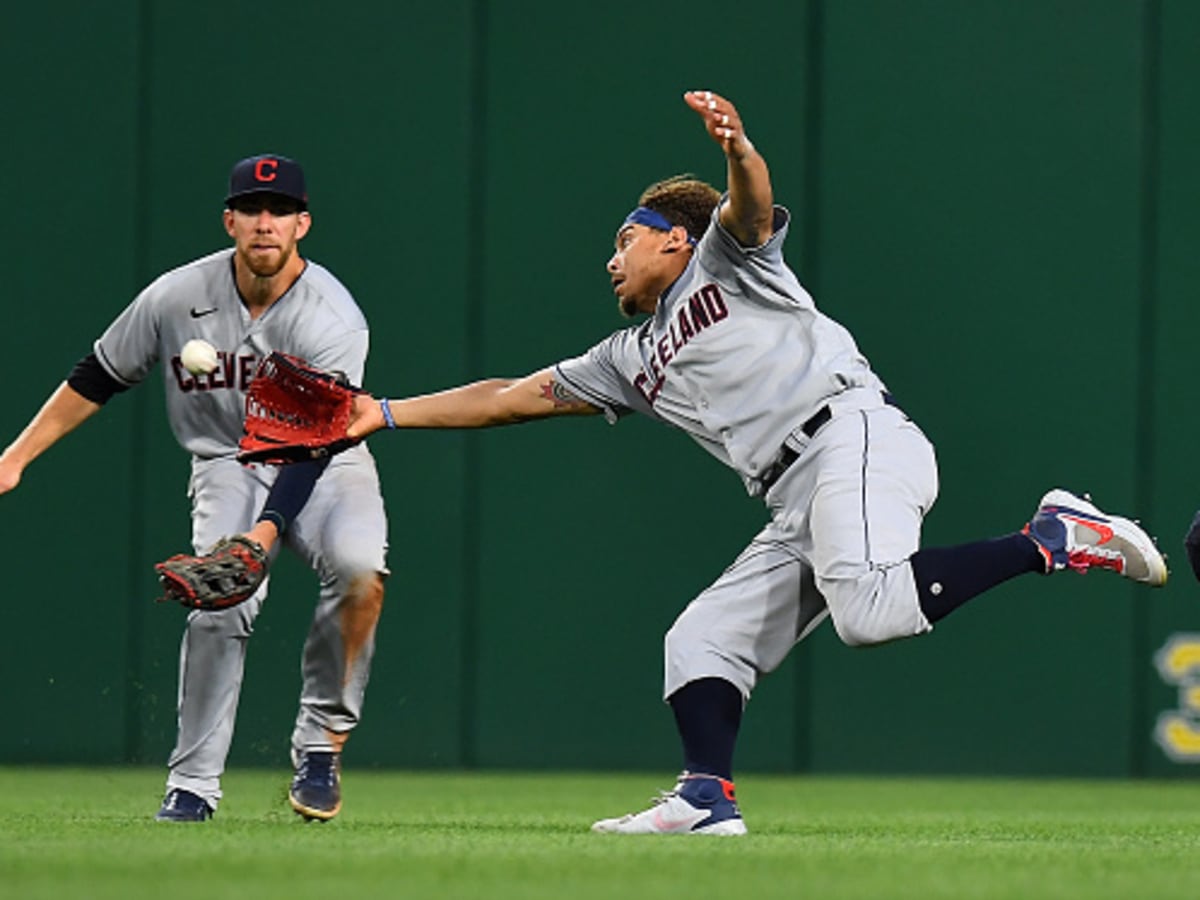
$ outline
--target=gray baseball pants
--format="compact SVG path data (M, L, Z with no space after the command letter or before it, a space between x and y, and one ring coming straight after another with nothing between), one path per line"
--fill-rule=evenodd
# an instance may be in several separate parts
M349 731L358 723L374 650L374 634L382 603L381 577L386 575L386 520L375 463L364 445L334 457L281 543L285 543L317 573L321 587L302 655L300 705L291 741L293 762L307 750L339 750ZM248 642L267 596L269 579L250 600L220 612L191 611L181 644L178 703L178 740L169 760L168 790L181 787L200 796L215 809L221 796L220 781L232 738ZM271 466L244 467L230 458L194 460L189 492L192 500L193 543L197 553L204 552L220 537L247 531L262 508L277 471Z
M932 627L921 611L908 558L919 548L921 522L937 497L938 481L934 448L917 426L893 406L884 405L876 393L856 390L832 401L832 419L810 438L798 429L787 440L799 456L764 496L771 520L723 574L685 608L665 637L664 698L693 680L714 676L732 682L748 699L760 675L774 670L794 646L828 616L842 641L852 646L875 644L922 634Z

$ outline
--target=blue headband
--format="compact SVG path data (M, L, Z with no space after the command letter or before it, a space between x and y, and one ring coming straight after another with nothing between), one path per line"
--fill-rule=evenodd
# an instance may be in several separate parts
M656 211L643 206L638 206L626 216L623 224L638 224L664 231L670 231L673 226L663 215ZM695 245L697 240L688 233L688 240L689 244Z

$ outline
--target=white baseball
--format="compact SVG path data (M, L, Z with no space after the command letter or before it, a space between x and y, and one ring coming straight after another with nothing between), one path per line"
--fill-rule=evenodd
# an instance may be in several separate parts
M193 375L207 374L215 370L218 366L218 357L216 349L207 341L200 339L190 339L183 345L180 356L183 366Z

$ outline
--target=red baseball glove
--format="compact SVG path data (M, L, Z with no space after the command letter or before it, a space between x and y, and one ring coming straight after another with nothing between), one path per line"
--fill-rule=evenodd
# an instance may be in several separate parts
M354 396L362 391L350 384L344 375L315 368L300 358L275 351L262 361L248 389L243 436L239 443L238 460L244 463L262 462L276 464L285 464L331 456L350 448L360 441L346 436Z

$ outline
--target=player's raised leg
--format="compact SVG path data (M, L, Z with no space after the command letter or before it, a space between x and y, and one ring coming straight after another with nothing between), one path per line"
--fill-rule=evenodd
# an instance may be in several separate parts
M909 560L919 547L924 514L934 505L938 491L937 467L932 445L903 412L876 396L864 400L864 408L839 411L815 436L804 452L799 471L786 474L775 489L787 509L808 509L807 516L781 516L778 528L795 528L791 540L813 567L817 587L828 604L834 629L844 643L853 646L872 645L916 636L930 630L929 620L922 610Z
M1167 579L1166 561L1151 537L1134 521L1102 512L1090 500L1058 488L1045 494L1031 520L1020 531L999 537L950 547L923 548L909 559L923 611L930 622L936 622L976 596L1009 579L1027 573L1051 574L1068 567L1082 573L1094 568L1107 569L1149 586L1161 586Z

